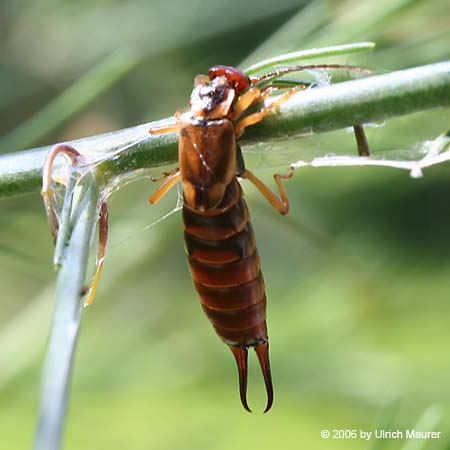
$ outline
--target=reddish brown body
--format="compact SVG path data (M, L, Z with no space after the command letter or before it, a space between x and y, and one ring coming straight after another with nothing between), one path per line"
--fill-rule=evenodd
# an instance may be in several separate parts
M230 195L207 215L186 205L183 208L183 215L186 249L193 280L201 299L203 308L219 336L229 345L254 346L267 341L266 319L266 302L264 292L264 285L260 268L260 262L246 204L240 187L236 179L227 186L227 191L234 192L234 197Z
M247 347L255 347L260 361L268 394L267 412L271 407L273 394L268 354L268 339L266 323L266 301L263 278L248 210L238 178L245 173L244 162L237 142L236 127L232 119L239 92L249 90L250 80L234 68L220 67L210 69L209 78L203 77L197 78L191 98L191 117L179 122L179 170L184 197L183 214L185 246L193 281L200 298L203 309L220 338L229 345L236 359L239 371L241 400L245 408L249 410L246 398L247 368Z
M269 410L273 401L273 392L268 352L268 340L266 322L266 299L259 257L246 203L237 177L246 178L253 183L274 207L283 215L289 211L288 198L280 180L290 178L293 174L293 170L287 175L274 174L274 178L280 193L280 199L260 180L246 168L237 140L246 127L261 121L271 110L286 101L296 90L291 90L258 112L247 114L249 107L265 98L275 88L270 84L261 89L256 86L258 78L250 79L238 70L227 66L216 66L209 70L208 76L198 75L195 79L190 101L190 115L186 118L176 113L177 125L152 128L150 134L161 134L174 131L179 131L179 168L166 175L166 179L149 199L150 204L156 203L180 180L183 191L183 215L186 250L194 283L201 300L202 306L217 333L231 349L235 357L239 373L240 396L243 406L250 411L246 398L247 372L247 347L254 347L261 366L267 393L267 405L265 411Z
M207 76L197 74L191 96L189 118L182 117L179 111L175 116L178 124L151 128L150 133L155 135L179 131L179 167L170 173L148 201L152 204L157 202L180 180L182 185L184 201L183 210L186 249L193 280L205 312L217 333L231 349L236 359L239 373L240 395L243 406L250 411L246 398L247 372L247 347L254 347L263 373L268 398L265 413L269 410L273 401L273 392L268 352L268 339L266 323L266 299L259 258L246 204L237 177L248 179L279 213L288 214L289 202L282 181L293 177L293 167L288 174L275 174L274 178L279 192L279 197L251 172L246 169L237 140L247 127L260 122L271 111L285 102L301 87L306 87L300 83L257 112L249 113L249 108L278 89L276 78L287 73L301 70L352 67L333 65L316 65L280 68L256 77L249 78L237 69L226 66L215 66L210 69ZM263 87L257 86L264 81Z
M263 372L268 383L269 397L268 410L272 402L272 390L267 352L268 340L266 321L266 300L259 256L255 244L255 239L242 189L236 177L245 169L237 165L242 161L232 122L227 119L204 121L192 120L180 128L179 156L181 179L185 198L183 214L185 245L193 280L201 301L203 309L220 338L230 346L237 359L242 379L240 388L245 390L246 378L246 367L239 366L239 361L246 359L247 346L258 348L264 361ZM243 391L243 405L248 409Z
M251 172L246 169L237 140L247 127L260 122L268 113L288 100L302 84L286 92L257 112L249 113L249 108L269 96L279 86L269 81L290 72L316 68L337 68L341 66L315 66L297 66L282 68L250 79L237 69L226 66L217 66L210 69L208 75L199 75L195 78L188 117L176 114L177 124L152 128L150 134L160 134L179 131L179 167L170 173L149 200L152 205L157 202L180 180L182 185L184 201L183 214L186 250L194 283L201 300L202 306L217 333L231 349L236 359L239 373L240 395L243 406L250 411L246 398L247 372L247 349L254 346L263 374L268 398L265 413L269 410L273 401L273 392L268 352L268 339L266 323L266 301L263 278L248 210L237 178L247 178L279 213L288 214L289 202L282 181L293 177L293 167L288 174L275 174L274 178L279 192L279 197ZM257 85L264 81L262 88Z

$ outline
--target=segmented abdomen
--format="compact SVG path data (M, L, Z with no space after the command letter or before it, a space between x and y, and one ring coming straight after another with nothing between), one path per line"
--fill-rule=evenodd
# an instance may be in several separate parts
M185 245L193 280L205 312L220 337L228 345L254 346L267 341L266 314L266 302L263 277L261 272L259 256L256 248L253 230L249 220L248 211L239 182L235 179L228 186L222 203L216 208L205 213L193 210L184 205L183 216L185 235Z

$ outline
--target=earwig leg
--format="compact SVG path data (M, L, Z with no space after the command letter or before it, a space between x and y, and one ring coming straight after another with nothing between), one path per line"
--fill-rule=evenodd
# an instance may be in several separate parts
M93 303L100 278L102 272L106 249L107 240L108 236L108 212L107 203L103 202L100 207L99 216L99 241L96 259L95 268L94 274L92 280L87 296L84 302L85 307L90 305Z
M161 177L157 178L150 177L152 178L149 179L153 182L158 182L163 180L173 175L177 172L178 172L179 168L176 168L169 172L162 172L162 173Z
M148 201L151 205L158 203L170 189L176 185L180 178L180 173L178 168L173 171L170 174L167 178L155 191L150 197Z
M149 130L149 133L153 135L158 135L162 134L178 132L179 128L178 125L171 125L169 126L162 126L154 127Z
M271 375L269 358L268 351L268 342L266 342L255 346L255 351L257 355L261 368L263 375L266 388L267 396L267 404L264 413L269 411L273 403L273 388Z
M289 179L293 176L294 172L294 168L292 166L290 172L287 174L275 174L274 177L276 184L280 194L280 198L267 186L249 170L245 170L242 175L242 178L245 178L252 182L263 195L269 202L279 213L284 215L289 212L289 202L285 188L283 184L282 185L282 180Z
M370 152L369 147L365 133L362 125L354 125L353 127L356 140L358 149L359 156L370 156Z
M244 111L248 109L251 105L257 101L264 99L261 94L261 89L253 87L246 92L237 99L234 111L230 115L230 119L234 121L238 119Z
M243 119L237 123L236 128L236 136L239 137L242 135L246 127L253 125L261 121L274 109L284 103L293 95L298 91L297 86L281 95L280 97L258 112L251 114Z
M247 387L247 356L248 354L246 346L239 346L229 345L230 348L236 360L237 366L238 367L239 381L240 398L243 406L248 412L252 412L248 405L246 397Z
M45 208L49 223L54 244L56 244L56 240L58 232L59 223L53 202L54 193L52 187L52 171L55 159L59 154L63 154L68 157L72 166L77 164L81 154L68 144L57 144L49 151L44 162L43 175L43 184L41 194L43 198ZM61 184L67 185L67 180Z
M153 127L149 129L149 134L156 135L178 132L179 130L179 124L181 121L181 116L183 112L182 110L177 110L174 115L177 123L173 125L165 125Z

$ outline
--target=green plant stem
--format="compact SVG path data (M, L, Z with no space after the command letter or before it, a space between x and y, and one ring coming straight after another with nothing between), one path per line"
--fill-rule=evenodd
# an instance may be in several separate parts
M269 142L276 138L287 138L313 132L326 132L358 124L385 120L392 117L438 107L450 106L450 62L443 62L345 82L300 92L282 106L279 111L269 115L265 120L247 130L241 141L242 145L254 142ZM148 129L158 125L175 123L173 118L162 120L115 132L70 142L78 151L95 161L101 161L98 167L105 177L105 182L111 182L117 177L131 171L144 168L154 167L177 162L177 132L159 136L148 136ZM50 147L43 147L0 157L0 197L36 191L40 189L43 161ZM125 146L129 147L124 151L116 152Z
M91 175L84 180L86 188L78 201L75 211L76 218L73 225L73 230L68 243L63 264L58 274L55 307L42 382L39 420L34 449L39 450L56 450L61 448L62 433L68 401L69 385L82 310L82 293L88 260L90 245L97 218L97 207L99 192Z
M248 130L246 138L254 141L313 132L325 132L363 123L382 121L394 116L399 116L437 107L450 106L450 61L444 62L331 85L321 89L309 90L293 98L293 100L281 106L279 117L272 115L256 126Z

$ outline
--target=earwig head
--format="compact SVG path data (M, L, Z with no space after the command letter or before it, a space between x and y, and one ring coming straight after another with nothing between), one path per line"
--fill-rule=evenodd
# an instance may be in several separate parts
M197 76L195 79L194 88L191 95L190 103L192 115L198 117L205 119L219 119L227 116L235 98L235 90L230 84L227 78L222 76L214 78L210 81L206 76Z
M210 80L213 80L217 77L225 77L233 87L235 91L238 95L246 90L250 87L250 81L249 77L242 72L235 68L228 66L217 65L209 69L208 75Z

